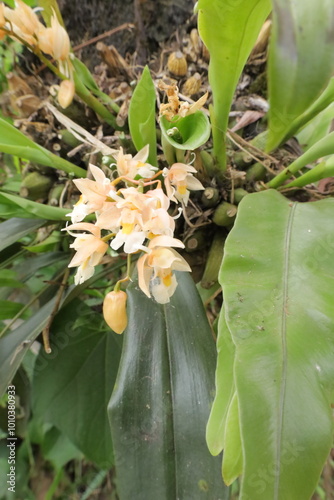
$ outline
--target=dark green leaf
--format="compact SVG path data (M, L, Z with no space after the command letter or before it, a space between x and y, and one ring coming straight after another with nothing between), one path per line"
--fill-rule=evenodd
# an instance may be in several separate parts
M78 460L83 458L81 453L65 435L65 434L60 432L57 428L53 427L43 436L42 446L41 449L42 449L43 457L50 462L51 462L55 469L60 470L71 460L77 459Z
M52 353L48 355L41 351L35 365L35 373L33 385L33 406L37 414L42 414L47 421L53 423L59 429L91 460L103 468L109 468L113 463L113 456L111 439L107 413L107 405L115 382L120 356L120 349L119 338L110 331L100 331L105 325L101 314L94 314L83 302L76 300L62 310L53 324L51 340ZM81 326L76 325L76 320L84 316L85 320Z
M47 252L45 255L29 256L29 260L19 263L15 268L18 274L20 280L26 281L37 273L43 268L52 265L70 260L70 255L63 252Z
M155 88L150 73L149 68L145 66L144 70L131 98L128 118L131 137L138 151L148 144L149 144L149 154L148 161L153 165L157 166L157 161L156 150L157 146L156 141L156 122L155 118L156 104L156 97Z
M14 243L19 240L24 236L32 232L42 226L46 221L41 219L35 220L29 219L13 218L0 224L0 232L1 236L0 245L0 251Z
M0 300L0 320L4 320L13 318L24 306L25 305L17 302L8 301L4 300Z
M120 369L109 407L109 411L116 462L118 488L121 500L168 500L177 498L192 499L228 499L228 491L222 483L219 460L210 456L205 441L205 428L213 393L215 356L212 335L201 301L191 277L185 273L178 273L179 284L170 304L162 306L147 297L137 288L133 286L128 289L129 323L124 335L124 343Z
M55 297L37 311L38 312L9 334L0 339L0 397L6 390L10 382L13 378L26 352L35 338L40 334L42 330L46 325L55 303Z

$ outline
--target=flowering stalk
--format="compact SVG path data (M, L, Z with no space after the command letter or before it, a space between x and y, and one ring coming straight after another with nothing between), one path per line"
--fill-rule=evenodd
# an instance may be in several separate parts
M69 266L78 268L75 278L75 283L81 283L93 275L95 266L101 263L109 245L115 251L122 249L127 255L127 270L126 277L116 283L112 296L109 295L108 303L112 302L114 311L121 284L130 279L131 256L139 252L144 252L137 262L139 286L148 297L153 296L156 301L163 304L168 303L177 286L177 281L173 271L191 271L188 264L175 248L184 248L184 244L174 237L175 221L168 211L171 201L177 203L181 200L183 207L187 204L191 190L205 189L194 176L196 169L190 165L177 163L166 169L157 172L157 168L147 163L148 147L145 147L134 156L124 154L122 148L115 154L117 177L112 181L98 166L90 165L90 169L94 179L75 179L74 183L81 193L80 199L68 215L72 220L72 224L66 228L72 235L72 231L83 230L87 233L74 234L75 240L71 247L77 251ZM96 218L95 224L82 222L86 216L95 213ZM166 195L162 188L162 180L155 178L162 173ZM122 181L126 187L117 188Z

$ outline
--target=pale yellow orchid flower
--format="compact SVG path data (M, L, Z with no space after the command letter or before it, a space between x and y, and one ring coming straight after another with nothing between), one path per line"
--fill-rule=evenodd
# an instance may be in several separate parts
M73 223L76 223L81 221L89 214L96 212L101 211L105 203L110 202L108 199L110 192L116 189L110 184L110 179L106 177L103 171L97 166L90 164L90 170L95 180L87 179L78 179L72 180L82 195L79 200L74 206L72 211L66 216L70 216Z
M138 260L137 265L139 286L144 293L151 298L151 292L157 302L163 304L168 303L177 286L177 282L172 270L185 271L192 271L189 265L172 247L184 248L183 242L168 236L158 236L151 240L148 246L149 252L144 255Z
M14 35L25 41L29 44L33 46L37 44L37 40L36 36L40 29L45 29L43 25L39 20L37 16L33 10L21 0L15 0L15 10L5 6L2 10L2 14L7 22L6 27L13 31Z
M101 230L93 224L87 223L80 223L76 224L73 224L62 230L66 230L76 238L70 247L76 249L76 253L67 267L79 267L75 276L75 285L80 284L87 280L94 274L95 266L99 264L101 261L108 248L108 244L101 239ZM73 230L78 230L87 231L92 234L83 233L75 234L70 232Z
M123 176L130 179L134 179L138 176L145 179L148 179L154 176L155 173L158 169L146 162L149 154L149 145L144 146L133 158L131 154L124 154L122 147L117 155L117 169L119 176Z
M43 26L38 33L38 45L41 51L51 56L58 61L63 61L68 60L70 52L70 40L68 35L65 29L59 22L57 17L55 13L54 13L51 19L51 27L46 28Z
M190 193L189 190L203 190L204 188L200 181L193 176L194 173L197 173L196 169L192 166L181 163L175 163L169 169L165 168L163 171L163 175L165 179L165 185L168 197L175 202L182 201L186 206L188 203Z

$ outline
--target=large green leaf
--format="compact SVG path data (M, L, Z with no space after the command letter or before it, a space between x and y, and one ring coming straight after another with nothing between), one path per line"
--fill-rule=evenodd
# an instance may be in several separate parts
M162 134L165 140L171 145L177 149L184 150L193 150L206 143L209 138L211 129L208 117L201 111L196 111L196 112L182 118L176 116L172 121L168 121L164 116L161 116L160 123Z
M334 59L334 29L333 6L332 0L322 0L318 2L311 0L296 1L292 0L274 0L273 20L268 71L270 107L269 114L269 132L267 149L271 150L280 144L289 134L290 129L294 127L293 122L306 111L309 106L317 99L328 83L333 73ZM322 28L316 30L316 38L314 32L315 25Z
M157 158L156 149L157 149L155 112L156 110L156 97L155 88L150 73L149 68L145 66L144 70L131 98L128 117L129 121L129 126L132 140L138 151L148 144L149 144L149 154L148 161L153 165L157 165Z
M249 195L242 200L234 227L226 240L224 257L220 278L223 288L226 320L235 348L234 374L239 406L244 465L240 500L305 500L310 498L332 444L333 423L332 414L334 371L334 311L333 307L334 267L333 259L334 237L333 215L334 199L329 199L307 204L292 203L274 190ZM218 380L218 390L223 391L219 386L224 380Z
M10 154L44 165L59 169L79 177L86 177L86 172L85 170L54 154L34 142L9 123L1 118L0 119L0 152Z
M228 491L223 484L220 471L220 460L210 455L205 442L205 428L213 394L215 356L212 335L202 304L191 277L185 273L178 273L179 285L169 304L163 306L146 297L139 289L133 286L128 289L129 315L129 325L124 334L123 350L119 372L109 409L116 464L118 490L122 500L135 500L205 499L228 499Z
M27 219L13 218L0 224L0 232L1 236L0 245L0 251L17 241L24 236L37 229L45 223L45 221L40 219Z
M198 7L199 14L198 18L199 32L210 53L209 78L213 96L214 107L212 117L212 123L214 143L214 152L223 169L225 165L225 139L230 109L233 97L239 78L261 28L271 9L271 0L198 0Z
M111 438L107 412L107 405L115 382L121 350L120 338L110 331L106 331L106 326L101 314L93 313L89 307L79 300L75 300L61 311L53 324L51 340L52 355L48 355L41 351L36 361L33 388L33 409L47 421L52 423L74 443L88 458L104 468L110 467L113 463L113 456Z

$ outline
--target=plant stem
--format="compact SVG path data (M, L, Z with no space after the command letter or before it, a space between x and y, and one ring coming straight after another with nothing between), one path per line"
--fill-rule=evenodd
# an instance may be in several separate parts
M127 271L126 276L122 279L117 281L117 282L114 288L114 291L117 292L120 290L121 284L130 280L131 262L131 254L128 254L127 257Z
M123 127L117 126L116 119L102 103L95 97L89 91L77 77L74 73L74 79L76 90L77 95L103 119L116 130L123 130Z
M211 123L212 128L213 146L213 153L218 166L221 172L225 172L227 167L226 162L226 131L223 130L218 126L214 110L214 108L211 104L209 107Z
M121 130L124 128L117 126L116 119L102 103L95 97L91 93L74 73L74 80L76 92L79 97L92 109L102 118L110 125L116 130ZM34 52L49 69L57 75L60 79L64 80L68 79L49 59L42 54L40 50L33 49Z

